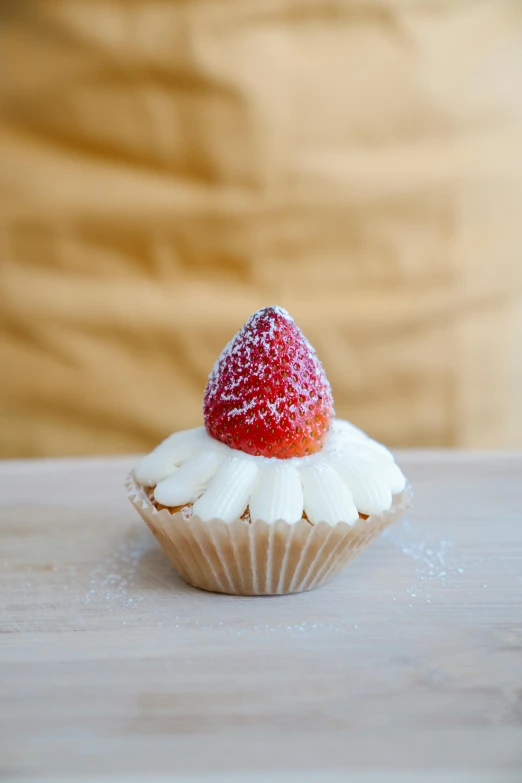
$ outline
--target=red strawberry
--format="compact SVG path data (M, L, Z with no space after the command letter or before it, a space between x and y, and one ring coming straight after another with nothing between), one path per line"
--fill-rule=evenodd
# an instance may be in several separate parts
M286 311L278 307L268 307L253 314L224 350L213 368L204 394L204 418L207 431L211 436L235 449L254 455L279 458L300 457L319 451L322 447L334 412L331 390L323 369L314 350Z

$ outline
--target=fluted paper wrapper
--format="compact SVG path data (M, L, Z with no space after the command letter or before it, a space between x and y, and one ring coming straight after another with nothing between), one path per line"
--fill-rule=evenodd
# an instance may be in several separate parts
M280 521L270 524L261 521L249 522L240 518L228 524L219 519L204 521L195 515L188 517L181 512L171 514L167 509L157 510L131 475L126 482L129 498L160 544L164 552L182 578L191 585L208 591L245 596L295 593L316 588L329 581L411 505L412 494L408 489L395 497L392 508L380 515L372 515L366 520L360 519L351 526L343 522L334 526L324 523L312 525L304 519L293 525Z

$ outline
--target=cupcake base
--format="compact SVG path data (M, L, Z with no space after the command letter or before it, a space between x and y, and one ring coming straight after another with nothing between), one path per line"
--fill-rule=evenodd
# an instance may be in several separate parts
M252 523L242 518L229 523L216 519L207 522L182 510L172 513L167 509L157 509L131 474L125 482L129 498L158 541L179 575L190 585L207 591L244 596L278 595L307 591L327 583L364 549L372 541L411 506L412 494L409 489L394 497L393 508L382 514L359 520L351 526L341 522L334 526L323 523L313 525L304 518L292 526L282 520L270 525L260 521Z

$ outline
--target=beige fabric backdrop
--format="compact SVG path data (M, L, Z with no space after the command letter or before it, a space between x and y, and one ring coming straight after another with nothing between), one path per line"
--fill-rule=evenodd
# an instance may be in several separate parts
M522 3L518 0L212 0L204 1L4 0L0 16L3 70L0 109L0 315L2 330L0 398L1 455L71 454L145 449L174 429L198 424L205 379L220 349L253 310L274 302L288 308L316 347L332 383L338 412L393 445L522 446Z

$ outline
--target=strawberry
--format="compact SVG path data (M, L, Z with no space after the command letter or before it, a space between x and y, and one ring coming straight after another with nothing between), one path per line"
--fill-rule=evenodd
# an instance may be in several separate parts
M317 452L322 448L334 412L331 390L324 371L314 350L291 317L284 309L273 306L255 312L226 347L217 361L210 376L204 395L204 418L207 431L211 436L233 448L253 455L278 458L301 457Z

